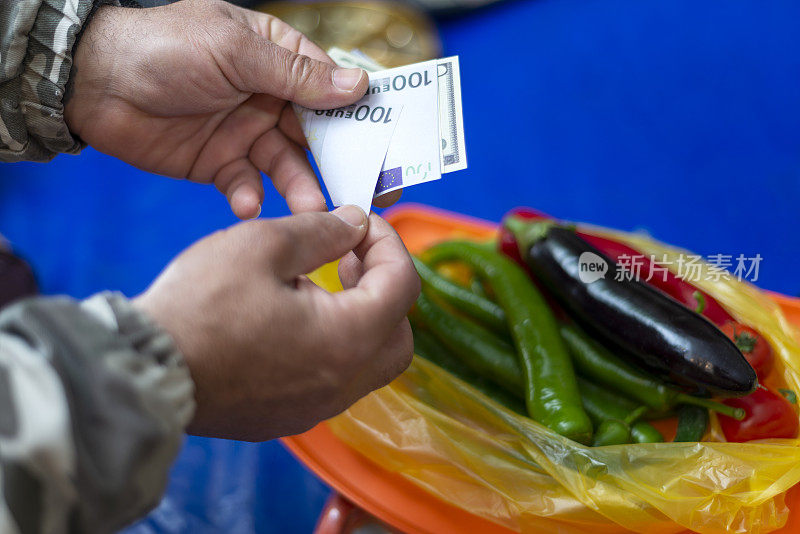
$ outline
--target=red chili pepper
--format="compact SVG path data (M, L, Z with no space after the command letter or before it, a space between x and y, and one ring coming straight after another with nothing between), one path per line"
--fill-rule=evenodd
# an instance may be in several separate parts
M773 367L775 358L771 346L759 332L748 326L732 321L728 321L720 328L737 346L756 372L759 380L763 380L769 374Z
M798 417L793 406L785 397L759 386L753 394L743 397L723 400L725 405L745 409L746 417L741 421L722 415L717 416L726 439L730 442L742 442L759 439L776 438L796 438L798 433ZM785 391L793 396L793 392L786 390Z
M701 313L717 325L721 325L728 321L734 320L714 298L664 268L652 266L650 259L638 251L616 240L589 234L578 232L580 236L619 264L621 257L636 257L636 263L640 268L641 277L649 278L648 283L674 298L690 309L696 310L699 304L695 296L696 291L705 299L705 307ZM499 241L500 250L520 264L524 266L513 234L503 227L500 234ZM515 216L527 220L536 220L553 219L548 214L527 208L514 208L505 217ZM653 275L649 276L652 271Z

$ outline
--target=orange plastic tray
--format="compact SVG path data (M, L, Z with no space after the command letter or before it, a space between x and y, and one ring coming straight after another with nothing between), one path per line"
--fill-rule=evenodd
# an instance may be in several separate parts
M442 501L394 473L388 471L367 459L338 439L323 422L304 434L282 439L283 443L296 457L325 482L354 503L393 527L407 533L456 534L475 532L490 534L508 534L512 531ZM385 212L385 217L396 229L411 252L419 251L438 240L458 236L478 238L491 236L496 230L496 224L418 205L406 204ZM800 484L789 491L787 501L792 512L786 526L775 532L783 534L800 533L800 488ZM800 300L777 294L771 294L793 323L800 325Z

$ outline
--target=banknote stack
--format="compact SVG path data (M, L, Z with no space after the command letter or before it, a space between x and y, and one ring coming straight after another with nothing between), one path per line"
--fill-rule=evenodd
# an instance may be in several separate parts
M294 106L323 180L335 206L354 203L369 213L372 199L398 189L438 179L444 174L466 168L459 65L457 57L443 58L386 70L358 51L346 51L334 48L328 52L340 66L362 68L369 73L370 83L368 93L354 105L334 110L315 110Z

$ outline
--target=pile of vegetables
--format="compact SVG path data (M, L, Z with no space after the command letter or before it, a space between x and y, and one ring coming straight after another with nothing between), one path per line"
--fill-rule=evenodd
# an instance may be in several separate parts
M642 256L639 252L617 241L576 231L533 211L516 211L506 217L498 242L447 241L430 247L415 261L424 289L410 316L418 355L428 359L510 409L526 415L567 438L593 446L664 441L657 421L678 417L674 441L700 441L709 430L710 412L715 412L727 441L797 437L798 425L793 391L771 391L758 383L769 375L774 358L768 342L754 329L736 322L714 298L670 273L647 283L617 273L620 256ZM608 272L595 280L585 281L580 272L581 256L590 253L607 262ZM453 276L455 265L470 277Z

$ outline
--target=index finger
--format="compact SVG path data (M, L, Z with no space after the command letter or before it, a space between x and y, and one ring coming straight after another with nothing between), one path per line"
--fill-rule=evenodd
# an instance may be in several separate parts
M333 60L319 47L315 44L302 33L280 19L272 15L235 6L235 16L240 17L242 21L249 25L252 30L267 39L279 45L292 51L326 63L334 64Z
M335 302L340 306L350 311L358 320L354 327L360 337L367 336L379 340L392 332L408 312L420 293L420 281L409 254L398 234L386 221L375 214L370 214L369 219L369 228L365 238L354 251L360 260L363 274L354 287L332 295Z

